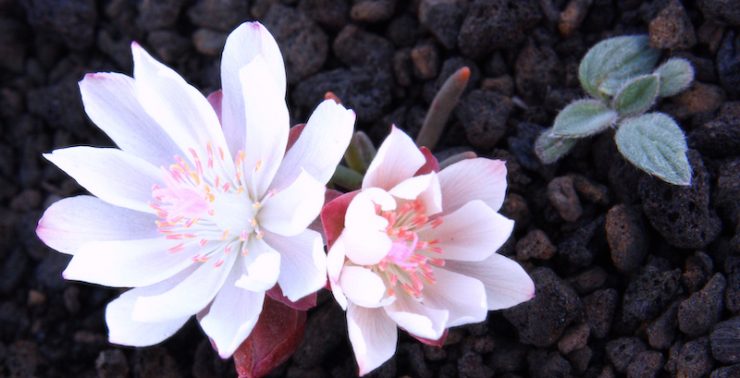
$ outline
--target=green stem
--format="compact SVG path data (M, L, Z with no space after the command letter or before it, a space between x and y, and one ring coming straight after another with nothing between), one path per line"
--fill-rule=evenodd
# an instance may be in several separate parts
M434 98L427 113L421 129L416 139L417 146L425 146L431 150L435 147L441 136L445 125L452 111L457 104L470 78L470 69L467 67L462 67L452 74L444 83Z

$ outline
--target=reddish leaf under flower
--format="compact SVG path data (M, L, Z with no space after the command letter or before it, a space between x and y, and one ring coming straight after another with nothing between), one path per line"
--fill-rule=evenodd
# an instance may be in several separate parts
M281 303L266 297L261 314L252 332L233 355L236 369L240 378L257 378L262 377L287 360L295 351L302 340L305 328L306 312L293 309Z
M294 302L289 299L285 297L279 285L275 285L275 286L266 292L267 296L272 299L296 310L302 311L306 311L316 306L317 302L317 294L315 293L310 294Z
M443 334L442 335L439 339L435 340L424 338L410 334L408 335L410 335L419 341L427 345L435 347L439 347L441 348L444 344L448 335L448 329L445 329Z
M359 191L348 192L326 203L322 209L320 215L321 221L324 231L324 235L326 239L327 248L330 248L339 236L344 228L345 213L350 203L354 197Z
M414 176L417 176L427 174L433 172L439 172L440 168L439 162L436 158L427 147L422 146L418 148L423 155L425 159L425 163L422 167L418 169Z

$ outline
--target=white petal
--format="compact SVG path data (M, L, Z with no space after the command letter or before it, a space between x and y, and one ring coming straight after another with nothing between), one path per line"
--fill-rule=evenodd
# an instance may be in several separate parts
M395 321L399 327L416 336L433 340L439 339L444 333L449 315L449 311L430 308L416 300L406 295L397 295L396 301L384 309L389 317Z
M419 176L412 177L403 181L391 189L389 193L395 197L410 200L420 199L425 206L427 215L435 214L442 211L442 202L440 184L436 173L433 172L428 174Z
M364 189L353 198L348 207L345 216L345 229L341 232L345 249L346 257L356 264L361 265L372 265L377 263L386 256L391 247L392 241L385 231L389 221L376 214L376 205L388 210L395 208L395 201L392 196L383 190L376 188Z
M472 263L459 261L447 261L445 269L478 279L484 284L486 293L489 310L496 310L511 307L528 300L534 297L535 287L531 278L518 263L504 256L495 253L484 261Z
M486 291L482 283L477 279L443 269L434 269L435 284L425 285L423 293L424 297L424 303L433 308L449 310L449 317L446 328L465 324L481 322L486 319L487 313Z
M254 292L236 287L235 282L240 274L239 269L233 269L229 278L212 302L206 315L199 319L200 324L206 334L212 339L221 358L225 359L230 357L252 331L258 319L262 309L265 292Z
M384 230L388 224L387 220L376 213L376 204L381 210L386 211L392 210L396 208L396 201L391 195L382 189L372 188L363 190L353 198L347 208L345 216L345 226L355 228L366 228L376 230Z
M182 153L177 146L158 124L149 116L136 98L135 83L132 78L122 74L114 73L96 73L86 75L83 80L79 82L80 90L85 111L92 121L102 130L123 150L133 155L138 156L158 166L171 164L174 156Z
M148 205L152 198L152 185L161 183L161 171L146 161L117 149L107 148L76 147L55 150L49 154L44 154L45 158L49 160L75 179L78 183L100 199L114 205L143 212L153 213L155 211Z
M192 315L200 311L208 305L223 285L233 266L237 253L232 253L224 257L224 263L217 268L211 260L201 264L181 282L169 290L155 295L140 296L134 305L133 320L144 322L155 322Z
M371 229L353 228L345 228L343 232L346 257L350 259L353 263L360 265L373 265L378 263L387 255L391 248L392 242L389 236L383 231L379 231Z
M346 297L355 304L364 307L380 307L382 304L382 300L386 292L386 287L383 281L377 274L366 268L355 266L345 266L342 270L339 283Z
M178 245L178 241L168 240L162 237L152 239L117 241L104 241L85 243L77 252L63 273L64 279L75 280L115 287L137 287L151 285L171 277L193 264L192 257L198 253L200 247L196 242L183 246L181 250L174 252L167 250Z
M93 241L140 239L154 237L160 234L155 227L156 216L111 205L93 196L81 195L60 200L50 206L39 221L36 232L40 239L50 247L60 252L73 254L85 243Z
M509 239L515 222L494 211L479 199L468 203L450 214L443 216L441 225L434 228L428 228L419 233L422 240L438 240L437 246L442 249L442 258L454 260L475 261L484 260L501 247Z
M324 287L326 283L326 256L321 235L317 232L310 230L306 230L296 236L288 237L265 233L264 240L273 248L280 253L281 258L278 282L283 293L287 298L294 302Z
M363 375L375 369L392 357L395 352L398 335L395 323L386 315L383 309L368 309L358 306L350 305L347 312L348 330L349 336L359 368L359 375Z
M276 42L270 33L259 22L249 22L242 24L230 33L226 41L221 61L221 81L223 89L222 117L223 123L223 131L232 154L244 148L245 139L246 121L244 110L243 86L239 74L240 70L259 55L268 63L270 78L274 82L270 85L275 87L280 95L284 98L286 85L286 78L283 60Z
M109 304L106 309L105 316L107 325L109 329L109 339L111 343L132 346L149 346L159 343L172 335L181 328L190 317L190 315L182 316L156 322L141 322L133 319L134 306L139 297L157 295L165 292L176 286L192 272L187 270L173 277L155 285L137 288L127 291Z
M327 255L327 273L331 291L335 299L342 309L346 310L348 304L346 296L341 288L339 284L339 279L345 260L345 249L342 236L339 237L332 246Z
M362 184L362 188L377 187L389 190L404 180L413 176L419 168L423 166L426 161L423 155L408 135L399 129L393 126L389 135L380 146L375 157L368 168Z
M258 215L258 220L260 225L271 232L286 236L294 236L304 231L317 217L324 203L325 186L307 173L303 171L290 186L272 196L265 198L263 206Z
M155 120L179 147L183 152L192 149L203 150L209 142L218 150L223 148L228 155L228 149L216 113L205 97L195 88L190 85L173 70L157 61L136 43L132 43L132 53L134 60L134 73L137 98L150 117ZM233 173L233 163L230 158L223 161L229 171ZM189 153L183 158L193 160Z
M274 286L279 277L281 261L281 255L263 240L254 238L250 238L247 247L248 249L247 256L241 259L244 269L244 274L236 282L236 286L248 290L259 292L268 290Z
M463 160L447 167L438 173L442 191L442 207L445 213L451 212L473 200L482 200L495 211L499 210L504 201L507 183L506 178L507 170L504 162L500 160L494 160L483 158L476 158Z
M239 77L242 84L246 122L244 173L246 181L251 185L250 192L256 198L261 199L269 187L285 153L289 131L289 116L283 91L275 85L269 64L261 55L258 55L239 71Z
M302 168L323 184L327 183L334 173L348 146L351 139L355 120L355 113L351 110L346 109L332 100L325 100L315 109L295 144L288 150L273 183L273 188L278 189L287 185L299 175Z

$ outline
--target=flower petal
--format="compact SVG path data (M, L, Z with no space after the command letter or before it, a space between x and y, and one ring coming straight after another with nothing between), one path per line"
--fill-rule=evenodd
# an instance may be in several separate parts
M346 257L350 259L353 263L360 265L373 265L378 263L387 255L391 248L392 242L388 235L384 231L356 228L346 228L343 233Z
M264 199L263 206L258 215L259 224L266 229L274 233L286 236L294 236L304 231L318 216L324 203L325 186L303 170L289 187L271 196Z
M435 228L428 228L419 233L422 240L438 240L436 246L442 249L441 257L445 259L469 261L480 261L485 259L500 248L509 239L515 222L497 213L480 200L476 200L467 203L452 213L442 217L442 223Z
M342 270L339 280L339 283L345 296L355 304L364 307L379 307L384 304L382 300L386 292L386 287L382 279L377 274L366 268L357 266L345 266Z
M231 274L212 302L207 313L198 320L200 324L206 334L212 339L221 358L228 359L249 335L254 327L262 310L265 293L247 290L234 286L241 273L239 269L232 269Z
M167 134L147 113L137 99L134 79L125 75L116 73L96 73L86 75L79 85L85 111L92 121L114 141L119 148L133 155L138 156L152 163L156 166L169 165L172 161L172 157L182 152Z
M280 272L278 282L283 294L292 301L296 301L324 287L326 283L326 255L324 251L322 238L319 233L311 230L305 230L296 236L287 237L265 232L264 241L281 254Z
M326 240L326 244L328 248L331 248L341 233L345 226L345 215L349 205L356 195L360 193L359 191L353 191L353 192L341 194L333 200L329 200L322 208L320 216L320 220ZM331 193L331 191L327 191L327 193Z
M449 310L449 317L446 328L465 324L481 322L486 318L488 310L484 285L479 280L457 273L440 268L434 270L435 284L424 286L424 302L431 308Z
M39 238L48 246L60 252L74 254L83 244L93 241L120 240L138 239L154 237L159 234L155 226L156 216L111 205L95 197L86 195L61 199L50 206L39 221L36 231Z
M410 200L420 199L425 206L428 215L436 214L442 211L442 201L439 181L435 172L423 175L412 177L405 180L398 184L388 192L395 197Z
M504 162L500 160L494 160L483 158L475 158L460 161L447 167L438 173L442 192L442 207L445 213L450 213L472 200L483 200L493 211L498 211L503 203L507 186L506 179L507 170Z
M495 253L483 262L477 262L447 261L445 268L451 271L481 280L485 288L489 310L495 310L507 308L529 300L534 297L535 287L531 278L517 262L504 256Z
M135 304L140 297L157 295L165 292L175 287L192 272L191 268L155 285L132 289L127 291L107 305L105 317L109 332L110 343L133 346L148 346L156 344L171 336L185 324L191 315L181 316L155 322L143 322L134 320L133 315Z
M94 195L108 203L133 210L150 213L154 213L153 209L148 205L152 198L152 185L161 183L161 171L149 163L137 157L117 149L107 148L76 147L55 150L49 154L43 156L63 170Z
M331 291L335 299L342 309L346 311L348 303L346 296L343 291L339 282L340 275L345 261L345 249L342 237L340 236L332 246L331 246L327 255L327 273Z
M226 41L221 61L221 81L223 88L223 104L222 109L223 131L232 154L244 148L246 128L246 119L244 111L243 84L240 78L240 70L248 64L258 55L266 61L269 68L269 85L275 88L281 97L285 97L286 77L283 60L278 46L271 34L259 22L248 22L242 24L229 34Z
M378 187L387 190L389 190L404 180L411 177L425 164L426 160L424 156L408 135L399 129L393 126L389 135L380 146L375 157L368 168L362 184L362 188Z
M204 149L209 142L218 150L223 149L228 150L220 124L216 113L205 97L195 88L190 85L173 70L154 59L140 46L135 41L132 45L132 53L134 60L134 73L137 98L150 117L155 120L180 148L184 153L192 149ZM233 163L231 159L224 159L223 162L228 170L233 171ZM183 157L193 160L189 153Z
M134 305L133 316L134 321L149 322L156 322L193 315L207 306L222 287L234 264L237 253L232 253L225 256L223 264L217 267L211 262L202 263L190 274L177 285L166 291L152 295L144 295L139 297Z
M384 310L380 308L374 309L369 309L354 305L350 305L347 311L348 331L350 340L359 368L359 375L363 375L375 369L392 357L395 352L398 335L395 323L385 314Z
M258 55L239 71L239 77L241 81L244 105L243 111L246 117L246 132L244 150L245 154L243 166L245 180L251 185L250 192L256 199L261 199L269 187L285 154L289 131L289 116L283 91L275 85L269 64L261 55Z
M415 336L435 340L441 338L445 331L449 315L449 311L442 309L433 309L405 295L397 295L397 300L385 308L386 313L400 327Z
M247 245L247 255L241 259L244 274L236 281L235 286L252 291L266 291L275 285L279 277L281 261L281 255L276 251L262 239L250 238Z
M347 148L352 137L353 127L356 118L354 112L331 100L325 100L314 110L300 136L295 143L286 153L285 157L273 183L273 188L278 189L287 185L300 174L302 168L323 184L327 183L334 173Z
M64 279L81 281L113 287L137 287L151 285L171 277L193 264L192 258L201 248L196 242L184 246L176 241L166 239L161 237L150 239L115 241L100 241L87 243L80 247L63 273Z

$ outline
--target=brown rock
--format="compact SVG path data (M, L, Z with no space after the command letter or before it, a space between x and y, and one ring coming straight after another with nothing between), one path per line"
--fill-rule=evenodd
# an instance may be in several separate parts
M695 45L697 40L691 21L680 1L676 0L671 0L656 16L649 24L649 29L650 45L655 48L660 49L688 49Z
M550 202L564 220L568 222L575 222L581 215L583 210L582 209L581 204L574 187L573 178L570 176L563 176L552 179L547 187L547 196Z
M517 260L524 261L534 258L542 260L547 260L554 256L556 248L545 233L540 230L536 229L531 231L516 243L516 248Z
M614 265L620 272L627 273L633 272L639 267L647 253L648 243L644 222L643 223L641 212L637 207L620 204L613 207L608 211L606 218L606 233L611 255L611 259Z

